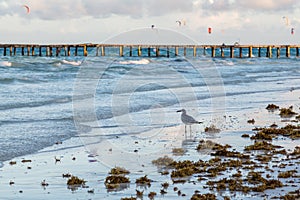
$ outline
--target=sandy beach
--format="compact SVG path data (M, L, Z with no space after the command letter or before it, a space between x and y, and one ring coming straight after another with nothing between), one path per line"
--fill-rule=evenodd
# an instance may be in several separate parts
M1 199L123 199L133 199L137 198L150 199L191 199L194 194L194 199L207 199L199 195L214 194L217 199L268 199L272 198L277 199L293 191L287 199L299 199L299 187L300 181L299 154L293 154L299 146L299 135L293 139L289 137L280 135L274 137L270 143L282 146L277 151L285 149L286 153L278 153L270 154L270 151L254 151L246 152L245 147L253 144L254 140L249 138L258 132L251 129L267 127L273 124L283 127L289 124L299 125L294 116L287 118L279 117L279 110L267 111L266 106L274 102L281 107L293 106L294 112L299 113L299 91L280 93L268 102L264 100L248 108L240 109L232 109L226 113L224 124L214 124L214 120L208 121L203 125L194 128L192 137L184 137L184 125L164 128L164 135L157 140L153 139L153 144L167 141L171 144L166 147L163 152L154 155L156 157L146 156L142 153L142 148L133 148L140 141L132 141L132 152L126 152L127 159L122 158L122 153L114 154L114 149L102 148L102 155L92 154L79 137L75 137L71 139L42 150L35 154L19 157L6 162L0 170L0 189ZM194 173L188 176L178 177L180 181L172 176L175 167L166 168L153 164L153 160L167 156L178 162L190 161L195 162L200 161L207 162L214 158L221 158L223 162L241 159L234 156L214 156L215 150L208 148L197 150L201 141L210 141L223 145L229 144L228 152L236 152L250 156L249 160L255 163L228 167L220 172L214 177L206 171ZM108 189L104 181L109 175L110 170L115 167L121 167L126 168L131 172L124 176L129 178L130 183L113 189ZM258 172L267 180L280 180L281 186L259 192L254 191L254 186L261 186L261 183L249 183L249 172ZM246 186L250 188L248 192L230 190L225 184L223 189L219 189L222 184L214 181L219 181L225 178L229 179L238 173L243 177L245 190ZM86 184L75 187L68 187L67 182L70 177L63 177L69 174L85 180ZM204 132L204 128L213 124L221 129L219 133ZM138 185L135 181L146 175L151 181L149 185ZM291 172L290 176L283 178L277 178L281 172ZM105 160L114 155L115 166ZM130 160L139 157L138 162L129 164L124 160ZM184 150L178 155L174 149ZM138 196L136 191L143 191L142 195ZM174 137L175 132L182 133ZM169 171L163 176L163 171ZM122 140L121 136L115 140ZM236 100L228 99L228 102ZM167 183L168 187L162 187ZM255 122L250 123L253 118ZM259 159L259 155L264 157Z

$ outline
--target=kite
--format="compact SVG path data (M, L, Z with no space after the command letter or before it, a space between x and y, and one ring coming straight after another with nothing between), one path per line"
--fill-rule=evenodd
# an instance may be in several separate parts
M293 36L294 32L294 28L291 28L291 33Z
M208 33L211 34L212 32L212 28L210 26L208 29Z
M181 26L181 21L177 20L176 23L178 23L179 26Z
M28 15L30 13L30 9L29 6L25 5L22 6L25 7L27 12Z
M282 18L284 21L286 26L289 26L289 21L288 17L284 16Z

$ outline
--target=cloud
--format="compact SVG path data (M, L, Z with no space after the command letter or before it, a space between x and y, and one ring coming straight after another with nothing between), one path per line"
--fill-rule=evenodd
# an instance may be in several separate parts
M298 2L300 1L296 0L260 0L242 1L241 0L236 2L237 6L241 8L245 8L250 9L264 11L287 11L295 9Z
M56 20L70 18L92 17L95 18L106 18L115 15L124 16L134 18L149 17L167 15L176 12L188 12L193 10L193 0L150 0L152 1L146 0L50 0L52 1L44 0L36 0L18 1L0 0L0 15L15 15L13 14L21 15L25 11L20 7L24 4L27 4L31 9L31 17L48 20Z
M243 12L251 10L251 11L266 12L289 11L293 11L297 8L297 4L299 7L299 1L297 0L253 0L249 1L241 0L206 0L202 2L201 6L204 11L207 15L207 13L215 14L218 12L230 11L235 10L239 10Z

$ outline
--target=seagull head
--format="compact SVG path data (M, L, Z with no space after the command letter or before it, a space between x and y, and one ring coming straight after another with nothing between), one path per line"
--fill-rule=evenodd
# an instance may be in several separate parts
M181 112L186 113L186 110L184 109L180 109L182 110L178 110L177 112Z

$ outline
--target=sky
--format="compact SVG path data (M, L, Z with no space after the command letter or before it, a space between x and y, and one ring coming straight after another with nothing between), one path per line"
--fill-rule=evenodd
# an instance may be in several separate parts
M300 44L300 0L198 0L0 0L0 43L36 43L40 44L67 43L102 43L118 35L141 29L152 31L152 24L157 32L164 30L172 31L185 35L200 44L232 44L237 41L241 44ZM30 9L29 13L24 5L27 5ZM295 34L290 34L293 27ZM209 26L213 32L208 33Z

